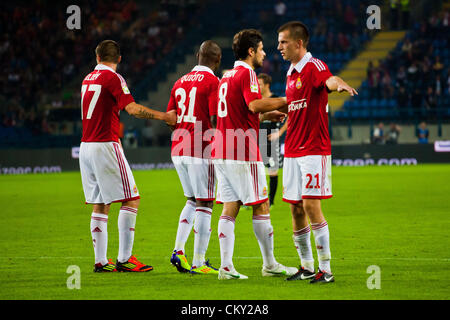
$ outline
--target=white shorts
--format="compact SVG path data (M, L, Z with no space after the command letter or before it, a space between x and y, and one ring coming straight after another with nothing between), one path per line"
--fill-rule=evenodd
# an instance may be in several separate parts
M122 149L118 143L114 142L82 142L80 147L79 158L81 176L83 188L86 200L86 203L97 204L109 204L113 202L121 202L135 200L140 198L138 190L132 173Z
M292 158L284 158L283 173L283 201L296 204L302 201L302 199L324 199L332 197L331 180L331 155L321 156L323 155L310 155L312 156L307 156Z
M214 167L212 160L185 156L172 156L172 160L179 177L184 193L185 197L195 197L196 200L205 201L213 201L215 198L215 178Z
M240 201L245 205L250 206L265 202L267 199L267 185L265 172L265 168L263 162L245 161L232 160L214 159L213 161L218 182L217 189L217 203Z

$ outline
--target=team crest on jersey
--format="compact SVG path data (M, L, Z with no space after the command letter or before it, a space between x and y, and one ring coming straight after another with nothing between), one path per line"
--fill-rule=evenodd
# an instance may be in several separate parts
M263 189L263 196L266 196L267 194L267 189L265 186Z
M298 76L295 86L297 89L300 89L302 86L301 78L299 77Z
M137 186L135 184L133 190L136 195L138 192Z

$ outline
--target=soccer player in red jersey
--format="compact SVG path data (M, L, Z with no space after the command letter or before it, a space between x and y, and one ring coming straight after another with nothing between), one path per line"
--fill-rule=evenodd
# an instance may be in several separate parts
M197 54L198 64L191 71L176 81L172 89L167 112L177 114L177 120L172 137L172 159L179 177L187 201L180 215L174 250L170 260L173 265L181 272L190 272L196 274L218 274L217 269L213 268L205 258L211 234L211 217L215 192L215 179L214 168L209 150L213 131L212 119L214 120L217 110L217 91L219 80L214 74L220 65L221 57L221 49L215 42L208 40L202 43ZM194 253L191 267L187 261L184 247L193 226L194 228Z
M241 205L253 206L253 227L263 258L263 265L262 272L263 276L286 275L294 274L298 269L286 267L276 261L273 251L273 230L270 220L269 207L265 169L258 146L258 133L260 120L271 119L278 121L284 119L283 113L275 110L286 105L285 98L262 98L256 74L253 70L261 66L265 55L261 34L257 30L247 29L239 32L234 36L232 48L237 60L233 69L226 72L219 83L218 95L217 126L213 144L213 160L218 181L217 189L217 202L224 204L218 227L221 256L221 265L218 278L222 280L229 279L247 279L248 277L236 271L232 261L235 240L234 225Z
M321 208L321 199L326 199L332 197L331 184L331 145L328 128L328 93L332 91L346 91L352 96L358 93L339 77L333 76L324 62L313 57L307 50L309 35L307 27L301 22L293 21L285 24L278 29L278 49L285 60L290 61L291 65L287 73L286 90L287 107L281 110L288 112L288 125L285 143L285 152L283 178L283 200L290 203L293 226L293 238L301 261L301 265L297 273L286 279L291 280L311 279L311 283L323 283L334 282L334 277L331 271L330 264L331 259L328 226ZM315 275L314 262L310 240L311 228L314 235L319 264L318 271Z
M95 49L97 62L96 68L83 79L81 90L81 115L83 129L80 150L79 162L83 188L87 204L93 204L90 228L94 247L95 259L94 272L126 271L131 272L144 272L152 270L151 266L143 264L132 255L136 220L140 197L129 165L126 159L118 136L119 132L119 114L121 109L138 118L163 120L169 125L174 125L176 120L175 115L153 110L136 103L131 94L123 77L116 72L117 66L121 60L120 49L117 43L111 40L104 40ZM116 202L122 202L118 218L119 240L119 250L116 264L107 259L107 249L108 239L107 226L110 204Z

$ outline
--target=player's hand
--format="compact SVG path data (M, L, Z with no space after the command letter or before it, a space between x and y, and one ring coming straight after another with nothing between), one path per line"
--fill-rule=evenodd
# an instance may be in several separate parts
M175 126L177 120L177 116L175 111L168 111L170 112L166 112L166 118L165 120L166 124L172 128Z
M282 112L275 110L276 111L272 111L265 113L264 114L264 119L267 120L274 122L280 122L284 120L286 116L286 114Z
M340 94L340 92L347 91L351 96L358 95L357 91L353 88L346 84L339 84L337 90Z
M274 133L269 134L267 138L268 138L269 141L273 141L279 139L280 136L279 131L275 131Z

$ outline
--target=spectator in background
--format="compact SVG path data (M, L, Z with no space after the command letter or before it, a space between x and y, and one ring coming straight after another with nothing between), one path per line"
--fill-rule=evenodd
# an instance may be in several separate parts
M383 144L385 143L384 126L383 122L380 122L376 128L374 129L372 137L372 143L375 144Z
M389 99L393 96L394 90L394 89L392 86L392 81L390 75L388 71L385 71L381 80L382 90L383 88L383 98L385 99Z
M407 29L409 28L409 23L410 9L409 0L400 0L401 9L402 15L402 29L406 30Z
M143 145L146 146L152 146L154 137L154 132L151 121L147 120L145 123L145 127L142 129L141 133L143 140Z
M387 135L386 144L397 144L401 129L397 124L393 123L391 123L390 126L390 128Z
M390 24L391 30L397 30L398 28L398 14L399 0L390 0Z
M449 68L447 80L447 91L449 92L447 92L450 96L450 68Z
M276 16L277 16L278 20L281 20L284 16L286 12L287 8L286 4L281 0L278 0L274 7L274 11Z
M369 88L370 98L373 99L378 99L380 96L380 72L379 68L373 66L373 62L371 61L370 61L368 66L367 73Z
M420 123L418 129L417 127L416 135L418 138L418 143L421 144L428 144L429 130L427 127L426 122L425 123L424 121Z
M409 107L409 95L404 86L400 86L397 95L397 106L399 110L401 119L407 118L408 114L407 110Z
M349 34L353 32L356 26L356 19L354 11L350 5L348 3L345 8L344 17L345 27L344 31L345 29L346 34Z
M138 146L138 135L134 127L130 127L129 130L126 131L124 135L123 142L124 147L129 148L137 148Z
M425 96L424 103L428 116L429 114L433 119L436 115L437 101L436 96L431 86L428 86L427 89Z
M439 55L438 54L435 58L435 63L433 65L433 69L436 73L440 73L443 70L444 66L442 63Z

